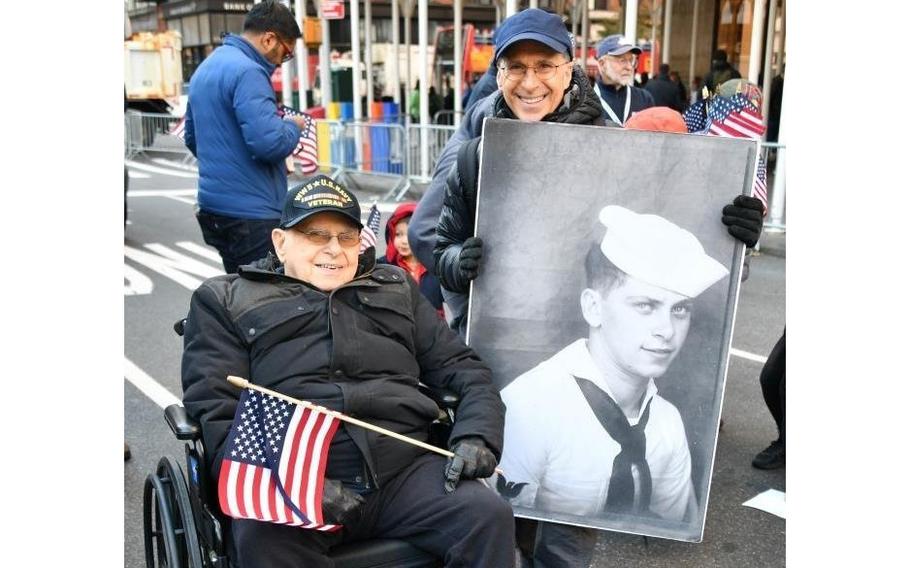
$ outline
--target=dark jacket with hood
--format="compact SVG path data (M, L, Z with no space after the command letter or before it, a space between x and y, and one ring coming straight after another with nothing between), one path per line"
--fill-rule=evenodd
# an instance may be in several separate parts
M447 175L444 198L436 229L436 242L434 253L436 271L443 289L453 293L445 296L455 317L451 325L463 334L466 326L465 315L469 283L459 275L457 263L463 242L474 234L476 202L477 179L481 138L475 138L459 148L456 163L452 165ZM540 121L570 124L605 125L600 104L585 74L579 67L575 67L570 85L563 99L563 104L553 112L543 117ZM497 118L517 118L506 104L501 92L497 92L490 108L490 116ZM457 297L460 301L450 301L450 296Z
M328 294L285 274L273 256L258 266L243 266L238 274L223 275L206 280L193 294L185 329L182 368L183 401L190 415L200 421L213 480L217 480L225 442L241 393L224 378L234 374L292 397L310 401L426 442L430 423L439 416L436 404L417 390L418 381L454 391L462 397L449 442L470 436L480 436L498 458L503 444L504 406L492 382L490 370L445 324L400 267L375 265L373 247L361 256L355 279ZM326 476L362 490L383 485L427 450L345 423L337 430L329 452Z

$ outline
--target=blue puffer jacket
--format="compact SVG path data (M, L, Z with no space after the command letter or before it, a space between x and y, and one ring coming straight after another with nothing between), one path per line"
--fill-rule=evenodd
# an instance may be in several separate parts
M206 212L231 217L249 219L280 219L283 201L288 188L284 159L296 148L300 135L300 128L294 123L282 120L278 115L276 98L271 86L270 77L275 68L242 37L230 35L225 37L223 46L218 48L198 67L191 79L185 126L185 143L199 161L198 205Z

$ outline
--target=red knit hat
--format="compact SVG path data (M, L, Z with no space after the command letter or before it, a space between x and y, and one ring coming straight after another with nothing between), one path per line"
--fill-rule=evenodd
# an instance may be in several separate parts
M651 107L634 114L630 117L625 126L627 129L631 129L662 132L666 132L687 133L688 131L682 116L680 113L668 107Z

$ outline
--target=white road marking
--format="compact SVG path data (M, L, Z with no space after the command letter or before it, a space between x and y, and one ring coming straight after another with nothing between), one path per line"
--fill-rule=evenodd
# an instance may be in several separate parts
M197 192L195 188L191 189L152 189L129 191L129 197L145 197L190 196L195 197Z
M740 350L735 348L731 348L730 353L731 355L743 358L749 360L764 364L767 360L767 357L760 356L752 353Z
M183 241L175 243L177 244L175 245L217 263L221 264L222 260L219 254L216 250L188 241Z
M180 404L181 400L169 391L132 362L126 356L124 359L124 377L150 399L163 409L172 404Z
M134 168L143 171L179 177L195 179L198 178L198 174L159 167L130 160L126 160L126 163L130 168Z
M146 295L151 293L153 289L153 284L152 280L131 266L124 263L124 296L137 295Z
M222 269L216 268L157 243L151 243L143 245L149 252L124 245L124 253L126 257L168 278L191 291L199 287L203 279L219 275L224 273ZM203 278L193 278L190 274Z
M159 164L164 166L171 167L186 171L198 173L198 168L187 164L170 160L163 158L152 158L152 162Z
M171 195L167 195L163 196L169 199L190 205L196 205L196 199L189 199L185 197L175 196Z

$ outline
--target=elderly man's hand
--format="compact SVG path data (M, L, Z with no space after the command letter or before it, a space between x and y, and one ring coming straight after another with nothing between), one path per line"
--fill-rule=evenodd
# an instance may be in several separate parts
M340 481L331 479L325 479L322 500L323 517L326 523L346 525L357 522L360 518L362 511L362 506L365 501L360 495L344 487Z
M733 236L744 243L751 249L758 242L761 232L764 207L759 199L751 196L739 195L734 199L732 203L725 206L722 211L722 222L728 226L728 232Z
M483 242L481 238L471 237L464 241L458 259L458 269L461 277L465 279L467 283L476 278L478 273L483 254Z
M472 479L489 477L494 473L496 465L496 458L480 437L468 437L458 441L452 449L454 456L449 458L445 470L445 493L453 493L460 479Z

